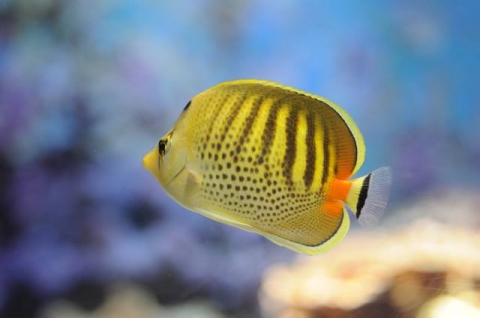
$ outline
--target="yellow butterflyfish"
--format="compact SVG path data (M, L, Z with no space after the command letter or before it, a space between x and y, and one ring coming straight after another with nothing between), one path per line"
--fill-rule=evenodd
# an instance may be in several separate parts
M262 235L280 245L305 254L316 254L326 251L341 241L348 231L350 219L346 206L353 212L361 224L371 225L377 221L386 208L391 184L391 173L389 168L380 168L365 176L349 180L364 162L365 146L361 132L346 111L327 99L273 82L258 80L238 80L220 84L201 93L191 99L172 128L143 159L143 164L157 179L166 192L182 206L214 220Z

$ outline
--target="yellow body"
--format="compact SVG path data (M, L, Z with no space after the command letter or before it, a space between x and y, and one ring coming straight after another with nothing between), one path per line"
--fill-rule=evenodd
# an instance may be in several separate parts
M199 94L190 101L171 130L143 160L144 165L158 180L167 193L182 206L220 222L258 233L279 244L303 253L315 254L329 249L343 238L349 227L349 217L342 202L355 206L363 183L360 178L355 189L350 189L353 182L347 181L363 163L365 151L363 139L356 125L344 110L326 99L271 82L254 80L239 80L218 85Z

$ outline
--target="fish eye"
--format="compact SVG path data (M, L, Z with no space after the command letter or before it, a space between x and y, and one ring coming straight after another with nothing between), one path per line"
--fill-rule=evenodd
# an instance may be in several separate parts
M164 138L160 140L158 144L158 149L160 156L163 156L168 152L170 144L169 139L171 138Z

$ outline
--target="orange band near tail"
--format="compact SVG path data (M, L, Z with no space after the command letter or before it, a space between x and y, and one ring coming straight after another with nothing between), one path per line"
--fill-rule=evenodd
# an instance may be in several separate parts
M341 202L345 202L350 189L352 183L351 181L347 181L334 179L327 194L326 201L323 206L323 210L328 212L331 216L340 217L344 208L343 203Z
M351 186L352 185L352 181L334 179L327 194L327 201L337 201L339 200L345 202Z
M336 219L340 217L341 217L344 206L343 205L340 201L328 201L324 203L321 210L327 213L331 216L332 216Z

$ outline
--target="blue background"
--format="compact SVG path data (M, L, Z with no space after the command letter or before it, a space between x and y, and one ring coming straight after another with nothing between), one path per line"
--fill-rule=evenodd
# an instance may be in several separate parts
M99 305L107 287L118 280L131 280L152 291L161 304L178 303L194 297L209 299L221 310L255 310L256 292L263 270L275 262L290 260L296 255L253 234L215 223L180 207L166 196L152 176L141 165L141 158L168 131L189 99L201 91L220 82L241 78L269 79L327 97L342 106L356 121L366 140L367 156L359 176L384 165L392 167L394 175L392 198L386 219L395 214L395 209L440 188L478 188L480 184L480 88L480 25L478 1L361 1L187 0L165 1L24 1L0 0L0 314L33 317L43 305L55 299L69 298L87 309Z

